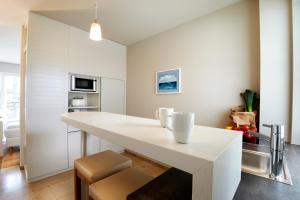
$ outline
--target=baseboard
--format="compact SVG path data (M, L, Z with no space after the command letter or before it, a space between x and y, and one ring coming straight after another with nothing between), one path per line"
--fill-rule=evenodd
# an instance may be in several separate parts
M73 170L73 167L69 168L68 168L61 170L51 173L37 177L32 178L28 179L30 178L27 178L28 183L31 183L37 181L53 176L69 171Z

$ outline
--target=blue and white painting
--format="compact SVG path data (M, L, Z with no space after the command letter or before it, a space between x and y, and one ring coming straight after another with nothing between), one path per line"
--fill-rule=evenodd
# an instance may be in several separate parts
M179 67L178 69L174 69L165 71L160 71L156 73L156 93L159 94L165 94L180 93L181 91L181 70Z

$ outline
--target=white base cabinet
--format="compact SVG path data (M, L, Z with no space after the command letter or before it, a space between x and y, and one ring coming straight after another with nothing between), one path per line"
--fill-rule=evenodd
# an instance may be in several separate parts
M87 138L87 155L91 155L97 153L101 151L101 139L98 137L94 135L88 133Z
M112 143L106 140L102 139L101 140L101 146L100 144L101 151L112 150L116 152L120 152L119 153L124 151L124 148L118 145Z
M108 150L112 150L119 153L124 151L124 148L118 145L116 145L112 143L91 134L88 134L87 139L87 155L91 155L99 152ZM80 130L75 132L69 132L68 135L68 162L69 168L75 167L74 166L74 161L79 158L81 158L81 134Z
M81 152L82 154L81 145L81 132L79 131L75 131L77 132L69 132L68 135L68 162L69 168L72 168L74 165L74 161L79 158L81 158ZM101 143L101 139L93 135L89 134L88 133L87 140L87 155L91 155L100 152Z
M69 167L73 167L74 165L74 161L79 158L81 157L81 132L79 131L75 132L69 132L68 135L68 159Z

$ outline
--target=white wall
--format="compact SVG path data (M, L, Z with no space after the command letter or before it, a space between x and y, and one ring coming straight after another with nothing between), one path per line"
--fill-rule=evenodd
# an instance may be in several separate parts
M29 180L33 180L59 172L68 168L68 152L67 125L60 120L62 113L67 112L68 102L68 72L108 77L126 80L126 47L111 41L105 39L100 42L93 42L89 40L88 33L42 16L30 12L28 26L28 44L26 74L26 123L25 166Z
M267 134L271 133L270 132L269 128L262 127L262 123L271 124L282 124L285 126L286 138L288 140L290 139L291 87L291 49L290 4L290 0L259 0L260 26L260 85L261 101L260 108L261 112L260 119L260 132Z
M293 15L293 100L292 131L292 136L291 141L293 144L297 144L300 145L300 0L293 0L293 11L292 9Z
M15 26L9 26L1 24L0 27L0 62L4 62L11 63L19 64L20 62L20 56L21 36L21 27Z
M11 73L19 73L19 66L18 64L14 64L10 63L0 62L0 72Z
M257 91L259 90L259 34L258 1L244 1L199 18L195 20L135 44L128 47L127 104L127 114L138 116L153 118L156 108L165 106L173 107L177 110L186 111L191 111L196 113L196 124L218 127L225 127L229 120L230 108L243 104L239 93L248 88ZM182 93L170 95L155 95L155 72L178 67L182 67Z

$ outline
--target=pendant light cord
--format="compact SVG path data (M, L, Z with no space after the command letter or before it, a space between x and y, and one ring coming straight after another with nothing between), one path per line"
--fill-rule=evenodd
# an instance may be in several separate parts
M96 0L95 3L95 20L99 19L98 18L98 0Z

